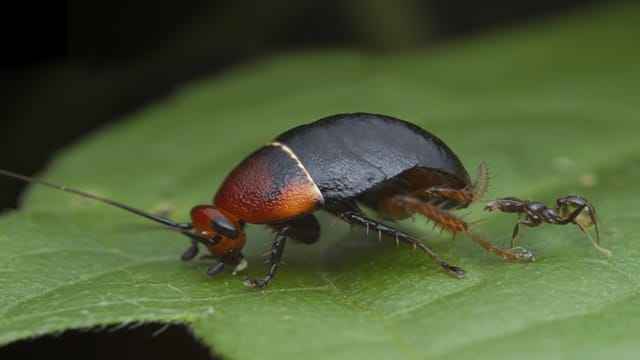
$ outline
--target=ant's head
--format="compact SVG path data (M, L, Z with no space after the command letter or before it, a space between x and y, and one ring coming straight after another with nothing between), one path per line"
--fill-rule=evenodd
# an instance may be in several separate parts
M194 207L191 211L191 219L197 235L203 238L215 241L215 243L207 246L211 254L225 262L233 262L237 260L246 241L241 220L232 214L214 205L200 205Z

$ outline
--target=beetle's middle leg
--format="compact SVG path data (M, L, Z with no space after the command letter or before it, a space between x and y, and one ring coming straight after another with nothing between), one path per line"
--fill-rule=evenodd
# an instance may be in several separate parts
M250 278L245 279L244 285L258 289L266 287L275 275L280 264L283 253L286 240L288 237L295 241L307 244L311 244L317 241L320 235L320 226L315 216L309 213L308 215L295 219L283 224L273 225L271 227L278 232L272 246L269 260L270 266L268 271L261 281Z
M390 237L409 244L422 250L438 265L446 271L459 277L463 276L465 272L461 268L447 263L434 252L416 238L368 218L362 214L356 211L346 211L344 212L338 213L338 216L350 224L359 225L365 227L369 230L372 230Z
M387 213L391 214L397 218L401 215L408 216L415 212L419 213L438 224L443 229L453 233L461 232L466 234L470 238L484 248L508 260L535 260L535 256L530 252L526 251L518 253L503 249L494 245L471 230L471 224L461 218L442 208L430 202L424 201L410 194L403 194L401 195L395 195L384 199L380 207Z
M246 286L253 287L259 290L267 286L276 273L282 257L287 236L291 228L290 224L285 224L280 227L273 244L270 256L270 267L267 273L262 280L258 281L252 278L245 279L244 283Z

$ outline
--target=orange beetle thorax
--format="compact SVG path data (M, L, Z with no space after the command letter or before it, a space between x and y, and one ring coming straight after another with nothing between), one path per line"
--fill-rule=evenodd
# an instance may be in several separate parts
M268 224L281 223L315 211L324 203L322 194L302 164L293 152L285 145L277 142L273 142L259 149L248 157L232 171L223 183L214 198L214 203L219 206L232 212L246 222L254 224Z
M221 258L232 252L240 252L246 241L246 237L244 233L239 219L231 214L215 206L209 205L201 205L194 207L191 211L191 219L196 233L204 238L217 240L217 243L213 245L206 245L211 254L217 258Z

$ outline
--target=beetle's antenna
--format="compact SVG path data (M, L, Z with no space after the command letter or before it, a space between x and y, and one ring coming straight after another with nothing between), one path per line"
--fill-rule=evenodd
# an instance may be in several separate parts
M215 245L222 238L218 237L215 237L211 239L203 237L191 231L180 228L169 227L165 227L160 225L152 224L129 224L124 226L125 229L140 229L157 230L168 231L182 234L188 237L205 245Z
M194 233L189 232L194 226L190 223L178 223L166 218L138 209L119 202L95 195L44 180L30 177L2 169L0 169L0 174L9 177L31 183L40 184L55 189L75 194L82 197L98 201L124 210L157 222L170 227L178 229L178 231L190 238L205 244L210 244L209 239L200 236Z

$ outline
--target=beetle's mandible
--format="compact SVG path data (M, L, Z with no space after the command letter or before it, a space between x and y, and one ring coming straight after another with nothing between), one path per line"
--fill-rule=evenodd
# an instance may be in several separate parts
M111 200L45 181L2 170L0 174L33 183L37 183L103 202L166 225L189 237L192 243L182 255L183 260L191 260L198 254L198 245L203 244L217 260L207 271L207 275L216 275L229 265L237 272L248 266L242 251L246 241L244 224L263 224L275 230L276 235L270 256L270 267L262 280L245 279L245 285L260 289L266 286L276 274L287 239L311 245L320 237L320 226L314 213L322 209L353 225L361 226L421 250L445 271L456 276L465 275L460 267L449 264L416 238L368 217L361 210L362 205L377 212L385 218L395 220L405 219L417 213L426 217L444 230L453 233L463 233L486 249L508 260L536 260L532 252L502 249L485 240L471 229L472 224L453 214L452 210L464 208L482 197L488 186L488 172L485 163L480 164L476 178L473 182L458 157L445 143L432 134L411 123L388 116L364 113L355 113L330 116L285 132L251 154L229 174L214 197L212 205L197 205L191 211L191 223L181 223ZM578 222L580 212L589 210L593 214L593 207L581 197L580 209L564 217L545 221L557 224L575 223L588 235L584 228L595 222L593 215L586 221ZM498 209L509 212L527 212L530 219L538 219L523 202L515 211L508 207L513 201L499 199L489 203L487 210ZM517 223L531 226L533 221L521 221Z

